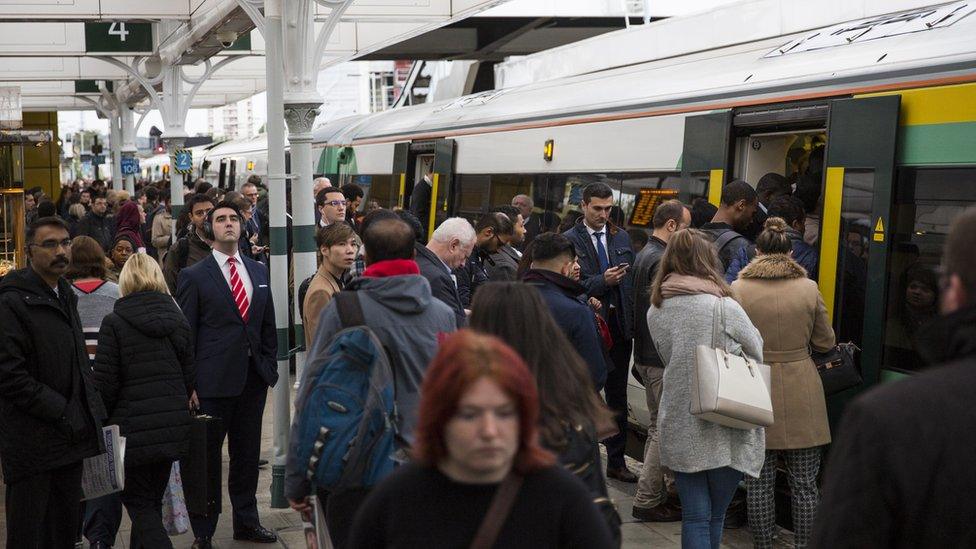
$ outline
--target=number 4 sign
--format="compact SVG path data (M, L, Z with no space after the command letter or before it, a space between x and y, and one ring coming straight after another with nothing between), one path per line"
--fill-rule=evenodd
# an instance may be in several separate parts
M113 22L84 22L85 34L85 50L87 54L104 53L149 54L153 53L152 27L151 23L140 23L120 21Z

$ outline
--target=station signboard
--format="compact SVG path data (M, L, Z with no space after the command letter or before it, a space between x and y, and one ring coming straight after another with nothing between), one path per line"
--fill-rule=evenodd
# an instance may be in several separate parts
M173 152L173 157L174 169L177 173L188 174L192 172L192 151L185 149L179 149Z
M121 171L123 175L133 175L139 173L140 166L139 163L139 159L135 157L121 157Z
M120 21L114 22L85 22L85 51L90 54L101 53L118 53L151 55L153 51L152 28L151 23L135 23Z
M638 192L633 210L629 221L629 225L646 228L651 226L654 213L658 206L665 201L678 198L678 190L672 189L641 188Z

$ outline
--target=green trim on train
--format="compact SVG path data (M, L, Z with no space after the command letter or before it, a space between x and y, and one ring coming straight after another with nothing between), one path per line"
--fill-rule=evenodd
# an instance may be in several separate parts
M899 127L897 159L898 165L915 166L946 164L972 164L976 162L976 122L958 122L954 123L913 125Z

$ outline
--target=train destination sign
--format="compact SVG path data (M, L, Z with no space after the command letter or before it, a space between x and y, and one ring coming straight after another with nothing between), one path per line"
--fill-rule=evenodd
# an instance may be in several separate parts
M665 201L678 198L678 190L672 189L640 188L638 192L633 210L630 217L629 224L634 226L647 228L651 226L653 215L658 205Z

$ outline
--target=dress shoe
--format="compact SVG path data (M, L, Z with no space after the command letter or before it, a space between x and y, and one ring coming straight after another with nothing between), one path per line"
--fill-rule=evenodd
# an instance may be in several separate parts
M625 466L621 468L607 468L606 475L609 478L615 479L622 482L629 483L635 483L638 481L638 477Z
M234 532L233 537L234 540L250 541L257 543L274 543L277 541L277 537L275 533L259 525L254 527L240 529Z
M673 507L669 503L665 502L654 507L649 508L634 506L632 510L632 516L639 521L644 522L675 522L681 520L681 511Z
M192 544L191 549L212 549L212 545L211 538L196 538Z

